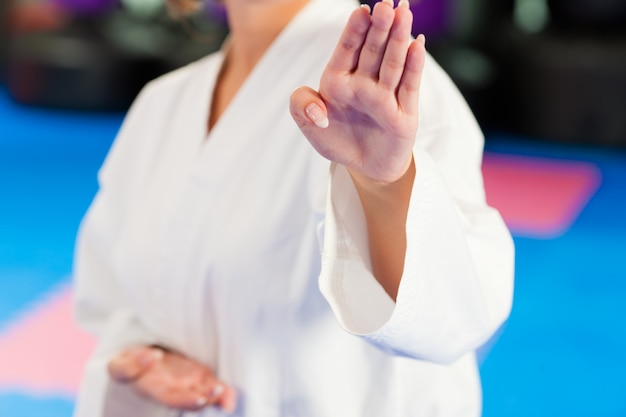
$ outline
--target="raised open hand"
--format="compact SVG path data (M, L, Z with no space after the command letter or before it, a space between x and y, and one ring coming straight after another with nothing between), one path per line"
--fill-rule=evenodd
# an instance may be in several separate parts
M143 394L162 404L173 408L185 410L197 410L211 405L219 407L230 413L234 410L236 401L234 390L216 378L209 368L180 354L152 347L140 346L127 349L116 356L109 363L108 369L111 377L119 382L131 384Z
M364 6L354 12L349 19L332 56L322 76L318 93L309 87L301 87L293 92L290 105L292 116L313 147L325 158L346 166L353 176L383 184L392 183L404 175L411 164L412 150L418 125L418 98L425 53L423 35L411 41L412 14L407 0L401 0L394 10L393 0L383 0L376 4L371 12L368 6Z

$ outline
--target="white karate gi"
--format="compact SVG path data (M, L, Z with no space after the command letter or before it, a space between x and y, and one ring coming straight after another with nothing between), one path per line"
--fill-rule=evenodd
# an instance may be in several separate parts
M480 385L474 350L487 340L508 316L512 299L513 253L512 241L498 213L486 205L481 175L482 135L463 99L437 64L428 58L422 84L420 124L415 150L416 175L408 216L406 265L395 304L371 275L365 224L358 197L345 168L332 165L316 154L287 111L290 92L299 85L318 86L319 78L351 11L359 4L352 0L312 0L283 31L256 67L207 138L206 127L212 90L224 55L219 52L151 82L137 98L100 173L100 190L82 224L77 250L75 275L78 322L100 336L99 348L87 365L76 412L76 417L175 416L184 414L163 408L109 381L105 369L108 359L123 348L138 344L158 344L179 351L213 368L219 378L239 390L238 417L358 417L479 416L481 407ZM220 416L222 412L212 408L184 415Z

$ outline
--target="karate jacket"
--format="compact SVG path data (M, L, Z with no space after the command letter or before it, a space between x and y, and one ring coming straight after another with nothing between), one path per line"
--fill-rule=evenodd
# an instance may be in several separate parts
M109 379L105 368L109 358L128 346L157 344L179 352L212 368L219 378L238 390L237 417L357 417L480 416L481 392L475 352L505 321L511 308L513 287L513 242L498 212L486 204L481 173L483 135L461 95L433 58L427 57L420 96L420 123L414 150L416 173L408 214L406 262L395 303L372 276L364 216L358 196L345 167L334 165L317 155L289 115L289 93L302 84L317 88L321 73L352 10L359 5L355 0L311 0L275 40L208 135L206 129L213 88L224 56L222 50L149 83L135 100L99 174L100 188L80 227L75 260L75 301L78 323L98 335L99 345L86 366L75 417L222 416L225 412L211 407L197 413L170 410Z

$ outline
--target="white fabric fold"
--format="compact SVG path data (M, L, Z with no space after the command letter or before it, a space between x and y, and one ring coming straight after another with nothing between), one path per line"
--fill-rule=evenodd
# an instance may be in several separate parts
M512 289L510 280L502 280L502 276L512 276L513 245L498 212L484 205L476 214L458 206L453 199L436 165L426 151L416 147L414 154L416 173L407 220L407 246L404 270L395 304L387 294L371 272L366 224L358 196L345 167L333 166L327 215L320 287L344 328L351 333L363 336L386 352L442 363L450 363L484 343L508 316ZM499 260L494 254L502 255Z

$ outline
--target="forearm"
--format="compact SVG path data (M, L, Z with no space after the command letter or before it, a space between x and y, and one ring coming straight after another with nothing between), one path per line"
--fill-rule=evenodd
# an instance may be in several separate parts
M408 210L415 173L415 164L412 158L405 174L396 181L389 184L383 184L371 181L355 172L350 172L353 181L357 190L365 215L369 245L369 250L372 264L373 274L390 297L395 301L404 267L406 248L406 223Z

